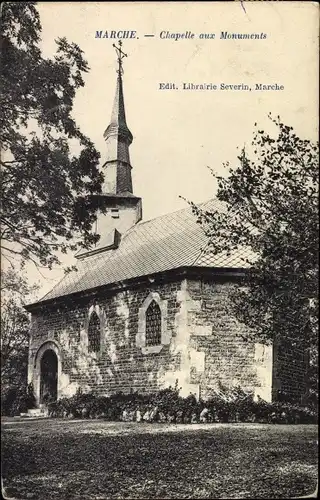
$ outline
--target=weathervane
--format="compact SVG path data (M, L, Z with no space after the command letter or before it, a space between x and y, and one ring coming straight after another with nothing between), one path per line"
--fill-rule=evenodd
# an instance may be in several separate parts
M127 53L126 55L122 50L122 42L120 39L118 43L119 45L119 47L117 47L114 43L113 46L116 50L118 61L118 70L117 70L119 74L123 74L122 61L124 57L127 57Z

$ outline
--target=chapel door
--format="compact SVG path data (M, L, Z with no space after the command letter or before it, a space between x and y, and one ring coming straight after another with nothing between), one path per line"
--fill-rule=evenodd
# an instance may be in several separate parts
M40 365L41 369L40 392L40 403L47 403L50 401L56 401L57 399L58 368L58 361L56 353L52 349L46 350L41 359L41 363Z

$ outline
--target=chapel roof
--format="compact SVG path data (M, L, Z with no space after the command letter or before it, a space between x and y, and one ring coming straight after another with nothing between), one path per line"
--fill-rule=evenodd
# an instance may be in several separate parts
M185 267L221 268L236 269L248 267L246 260L248 253L245 249L237 251L229 255L225 252L215 255L208 252L207 238L201 225L197 223L197 219L189 205L187 208L163 215L148 221L138 223L122 235L119 246L81 260L77 264L78 270L65 275L57 285L37 303L47 301L79 292L83 292L100 286L109 285L128 280ZM214 199L200 205L203 210L221 210L222 205L218 200Z

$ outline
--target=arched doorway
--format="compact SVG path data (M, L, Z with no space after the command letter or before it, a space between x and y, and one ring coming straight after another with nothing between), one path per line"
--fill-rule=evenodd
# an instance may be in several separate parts
M47 349L41 358L40 365L40 403L46 403L49 401L57 401L58 377L58 359L56 353L51 349Z

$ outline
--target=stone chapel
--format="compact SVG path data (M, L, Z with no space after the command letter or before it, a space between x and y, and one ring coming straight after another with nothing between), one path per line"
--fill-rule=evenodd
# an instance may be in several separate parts
M269 401L276 399L279 391L285 391L295 397L302 397L305 391L304 378L306 363L304 354L287 345L268 346L246 343L240 337L244 327L230 313L229 292L239 281L245 271L245 252L227 256L223 254L214 256L206 251L207 241L203 231L189 207L148 221L142 221L142 199L134 194L131 173L132 169L129 150L133 137L127 125L124 101L120 50L115 96L110 123L103 134L106 144L103 168L105 179L101 200L108 213L98 213L96 228L101 237L95 248L80 251L76 256L78 270L68 274L42 299L26 307L31 314L28 383L33 382L37 403L42 403L46 395L56 398L73 395L78 388L101 395L129 391L150 392L178 383L184 397L191 393L206 400L222 384L230 387L239 386ZM203 207L219 207L217 200L210 200Z

